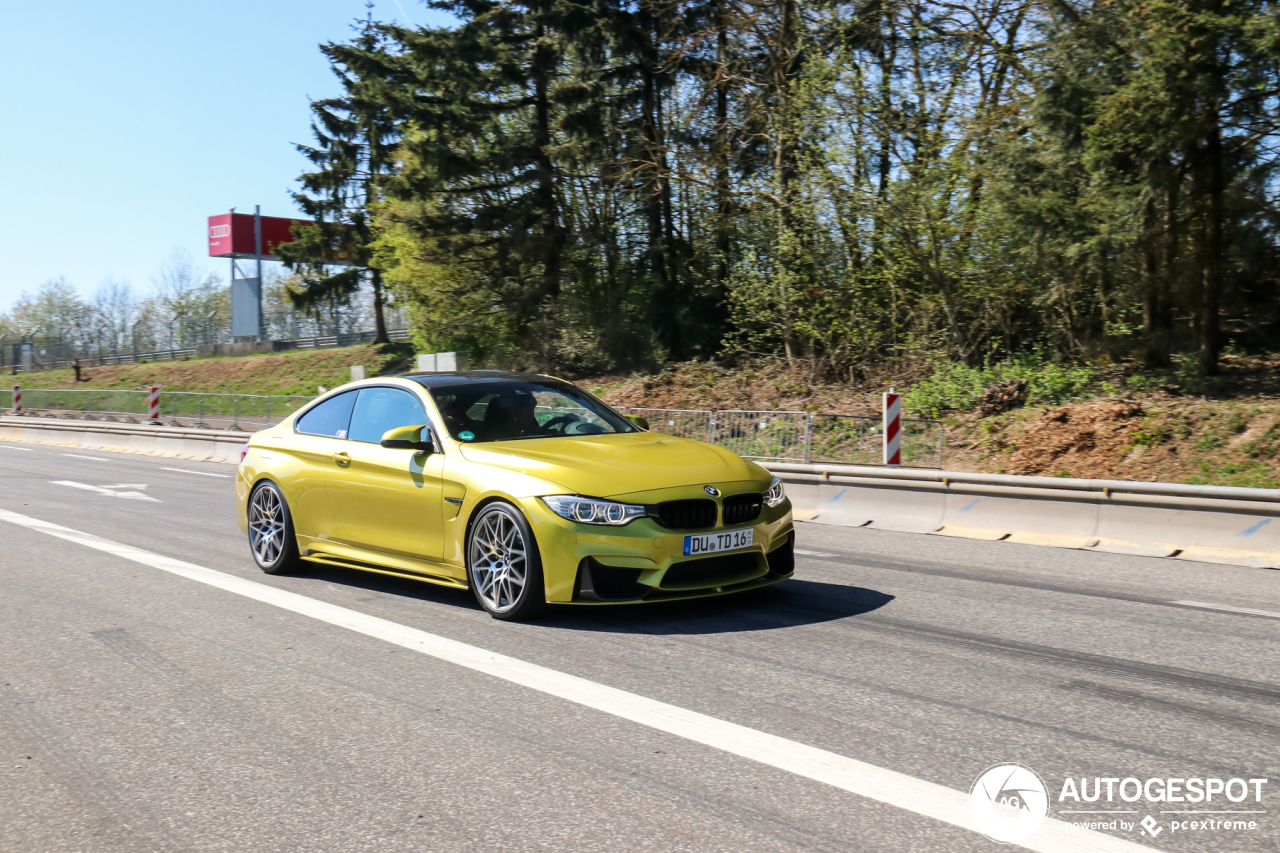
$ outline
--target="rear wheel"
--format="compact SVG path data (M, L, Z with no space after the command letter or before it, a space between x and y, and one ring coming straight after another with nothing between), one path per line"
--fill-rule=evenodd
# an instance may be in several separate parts
M545 608L545 591L540 556L531 530L525 518L514 506L504 502L495 502L484 507L472 523L467 542L467 569L471 588L481 606L495 618L503 620L527 619Z
M249 541L255 561L265 573L276 575L292 573L298 566L299 560L297 543L291 518L286 501L278 486L269 481L264 481L256 487L250 497L248 508Z

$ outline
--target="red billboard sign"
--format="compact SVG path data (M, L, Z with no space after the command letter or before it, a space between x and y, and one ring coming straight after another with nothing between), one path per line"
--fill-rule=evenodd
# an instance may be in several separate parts
M257 257L254 228L255 214L227 213L208 217L208 238L209 256L222 258L253 259ZM294 242L295 238L291 230L294 225L312 225L312 221L289 218L261 216L262 244L262 260L273 260L275 247L281 244ZM343 263L343 259L335 259L334 263Z

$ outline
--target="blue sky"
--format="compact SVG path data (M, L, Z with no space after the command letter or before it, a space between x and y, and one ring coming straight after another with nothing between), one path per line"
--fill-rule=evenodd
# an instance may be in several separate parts
M178 247L225 278L227 262L206 258L205 218L234 206L245 212L260 204L265 215L295 214L289 192L306 164L292 143L309 142L309 100L337 94L338 85L316 45L351 37L350 22L364 14L364 0L221 0L215 3L127 0L108 3L79 0L52 4L12 2L0 3L0 116L4 116L0 142L0 309L6 311L23 291L33 291L45 280L63 275L88 296L107 277L128 280L138 292L147 292L154 269ZM411 0L378 0L373 10L376 19L441 26L448 18Z

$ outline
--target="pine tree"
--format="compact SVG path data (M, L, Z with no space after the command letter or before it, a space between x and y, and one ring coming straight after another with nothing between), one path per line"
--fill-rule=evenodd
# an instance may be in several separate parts
M392 189L398 199L416 203L394 209L399 221L426 241L422 248L437 253L442 265L460 259L483 272L467 281L484 281L513 316L519 347L529 356L543 360L555 328L569 239L562 208L563 174L552 157L558 143L554 89L563 74L564 46L549 2L493 3L486 0L442 0L431 5L454 15L462 22L456 29L389 30L400 44L398 56L388 59L387 74L409 86L397 107L408 128L402 146L404 165Z
M388 106L387 79L378 74L386 39L381 27L372 20L372 2L366 18L355 25L357 36L351 43L328 43L321 46L345 92L342 96L312 102L314 146L296 146L317 169L299 176L303 189L292 196L314 224L294 226L296 241L276 248L285 265L301 274L301 286L289 293L296 308L314 310L318 305L346 302L367 280L372 290L376 330L374 343L388 343L384 314L384 289L381 271L372 261L375 227L371 209L380 201L387 176L395 168L394 155L400 132ZM335 271L338 258L347 265Z

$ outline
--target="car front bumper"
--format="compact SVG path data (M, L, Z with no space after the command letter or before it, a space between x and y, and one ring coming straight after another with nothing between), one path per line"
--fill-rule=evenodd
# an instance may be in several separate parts
M597 604L630 603L714 596L770 585L791 576L794 565L793 547L794 531L790 502L785 500L776 507L764 507L759 517L747 524L692 530L671 530L662 527L652 518L642 518L620 527L571 522L553 513L538 497L520 501L539 546L549 603ZM684 536L744 529L754 529L752 546L695 558L683 555Z

